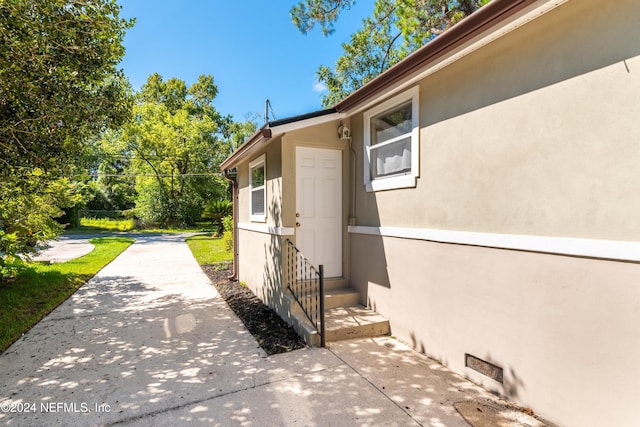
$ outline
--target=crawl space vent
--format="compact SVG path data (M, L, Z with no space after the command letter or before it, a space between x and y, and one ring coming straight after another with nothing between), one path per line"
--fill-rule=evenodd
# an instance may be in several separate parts
M500 367L469 354L465 354L465 366L500 383L503 383L503 368Z

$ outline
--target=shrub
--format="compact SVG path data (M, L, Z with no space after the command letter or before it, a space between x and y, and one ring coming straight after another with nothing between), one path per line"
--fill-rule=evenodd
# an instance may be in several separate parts
M234 220L232 215L228 215L222 219L223 230L226 231L233 231Z
M183 193L178 195L164 189L154 181L143 183L139 183L138 187L138 196L136 200L135 214L142 224L146 227L156 226L163 227L184 227L194 225L200 218L202 211L203 200L199 195L187 188L184 189Z
M224 245L225 250L229 251L233 251L233 233L230 231L225 231L222 237Z
M223 240L224 246L227 251L233 251L233 216L229 215L222 219L222 224L224 232L223 235Z
M4 280L13 279L23 265L22 261L17 252L17 239L15 234L7 234L2 230L0 230L0 284Z
M211 219L217 227L217 233L221 235L224 230L223 223L223 218L227 217L232 214L233 210L233 206L231 201L222 199L224 200L215 200L210 202L206 205L202 214L202 218Z
M122 231L129 231L135 228L136 224L134 219L121 219L99 218L101 219L93 218L80 218L80 225L83 227L87 227L98 228L107 230Z
M55 219L63 214L62 208L75 204L81 199L74 186L68 179L49 176L43 171L37 168L30 172L6 170L0 169L0 282L12 279L23 266L21 258L28 260L30 255L37 252L41 245L54 238L61 232L63 227Z

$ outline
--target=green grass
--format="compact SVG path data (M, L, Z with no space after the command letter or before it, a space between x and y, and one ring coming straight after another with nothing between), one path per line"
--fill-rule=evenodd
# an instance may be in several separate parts
M204 223L199 223L195 226L183 228L152 228L136 229L135 232L148 233L171 233L194 232L208 232L213 233L218 228L208 221Z
M132 243L134 239L119 237L101 237L89 240L95 245L94 250L85 256L67 262L51 264L30 263L18 276L14 281L4 284L0 283L0 353L9 347L13 342L77 290L81 286L101 269L114 259Z
M126 231L134 233L171 233L194 232L213 232L218 228L211 222L202 222L198 223L194 226L186 228L135 228L135 220L123 220L97 219L82 218L80 221L80 227L69 228L65 230L64 234L69 235L74 235L103 233L107 234L116 231Z
M208 235L199 235L185 239L194 256L200 265L213 264L232 261L233 256L232 252L226 249L222 238L212 237Z
M136 224L134 219L125 219L95 218L80 218L80 228L87 228L104 230L117 231L129 231L134 229Z

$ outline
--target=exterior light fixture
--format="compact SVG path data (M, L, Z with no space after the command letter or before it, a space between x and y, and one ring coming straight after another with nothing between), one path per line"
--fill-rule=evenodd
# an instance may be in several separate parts
M338 135L341 141L342 140L350 140L351 138L350 129L346 126L341 123L340 124L338 128Z

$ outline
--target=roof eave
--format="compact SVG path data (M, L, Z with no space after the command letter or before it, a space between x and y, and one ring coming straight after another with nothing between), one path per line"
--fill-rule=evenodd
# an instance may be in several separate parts
M220 166L223 171L235 166L243 159L255 151L260 147L269 144L270 140L281 136L286 133L302 128L316 125L343 118L345 114L337 113L335 109L327 109L270 122L265 124L252 135L231 154Z
M507 19L513 15L534 4L541 0L493 0L470 15L445 32L434 39L348 96L334 106L338 112L347 112L382 91L391 87L399 81L405 79L432 62L448 54L475 36Z
M243 158L251 152L256 146L260 145L272 137L271 129L267 128L267 123L264 126L256 131L227 158L221 163L220 167L223 171L234 166Z
M389 69L336 104L334 108L310 113L267 123L250 137L230 156L220 165L223 170L233 167L241 160L272 139L290 131L328 121L345 117L372 100L386 90L392 90L400 81L411 82L410 78L424 68L455 51L469 41L535 4L543 4L546 0L493 0ZM567 0L560 0L556 3L562 3Z

